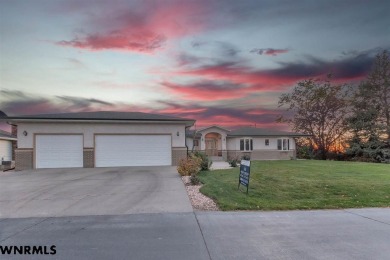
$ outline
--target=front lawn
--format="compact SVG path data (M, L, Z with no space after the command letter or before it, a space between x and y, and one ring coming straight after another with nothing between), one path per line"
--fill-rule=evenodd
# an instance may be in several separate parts
M239 168L201 172L200 179L204 184L200 191L216 201L221 210L276 210L342 208L369 207L390 207L390 164L384 164L329 161L303 160L293 160L291 161L252 161L249 189L249 194L237 190ZM245 186L240 189L246 190Z

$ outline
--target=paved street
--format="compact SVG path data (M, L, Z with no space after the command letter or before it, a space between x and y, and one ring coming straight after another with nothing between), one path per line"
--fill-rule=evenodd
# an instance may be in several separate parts
M51 259L213 259L357 259L389 259L390 251L390 208L377 209L366 209L266 212L201 212L141 214L106 216L57 217L35 218L20 218L0 219L0 245L55 245L57 252L55 256L47 256ZM34 259L42 259L39 255Z

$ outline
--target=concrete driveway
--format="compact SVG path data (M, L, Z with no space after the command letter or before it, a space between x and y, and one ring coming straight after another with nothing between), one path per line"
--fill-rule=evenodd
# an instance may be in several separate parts
M115 215L139 213L189 212L193 211L183 184L177 172L175 167L165 166L161 167L128 167L81 169L49 169L0 173L0 218L43 217L77 216L90 215Z

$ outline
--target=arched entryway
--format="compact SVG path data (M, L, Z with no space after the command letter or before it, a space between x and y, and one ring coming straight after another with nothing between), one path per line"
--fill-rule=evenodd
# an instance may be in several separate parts
M222 138L221 134L214 132L210 132L205 135L205 153L209 156L222 156L222 144L221 140Z

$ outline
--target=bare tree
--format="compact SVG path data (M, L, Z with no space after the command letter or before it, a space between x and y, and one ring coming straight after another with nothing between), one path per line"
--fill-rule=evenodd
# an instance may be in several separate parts
M331 74L324 80L318 80L310 79L299 82L293 89L291 93L282 94L279 99L279 107L285 106L287 111L292 112L290 117L282 116L277 120L280 122L286 122L290 124L295 131L311 135L314 148L318 151L319 158L326 159L328 153L332 147L338 144L348 129L344 119L348 112L348 105L351 89L348 85L331 85Z

